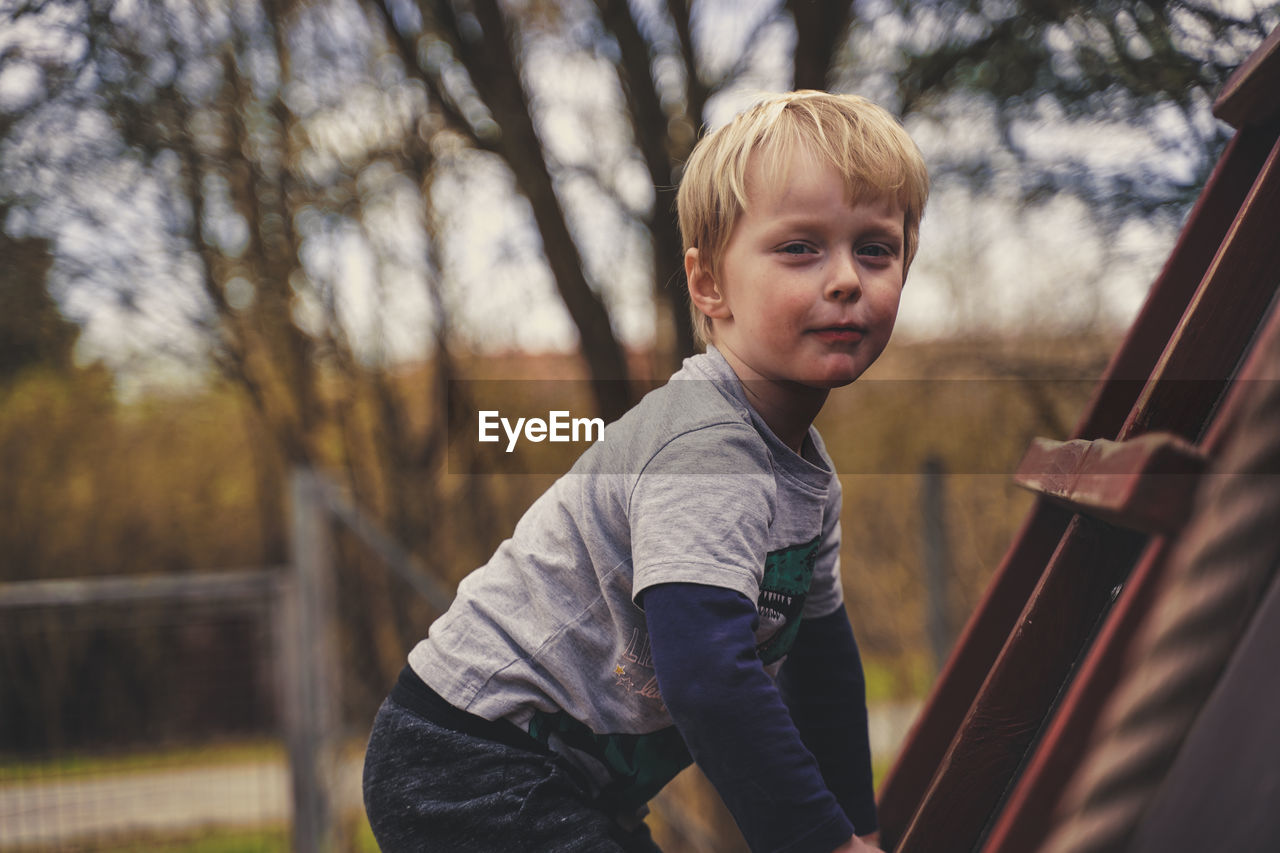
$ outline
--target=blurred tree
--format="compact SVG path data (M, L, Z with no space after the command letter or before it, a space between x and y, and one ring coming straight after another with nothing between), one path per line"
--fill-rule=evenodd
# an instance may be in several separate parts
M939 180L961 177L984 187L1013 180L1021 197L1042 200L1064 191L1080 194L1100 213L1181 213L1224 138L1206 110L1212 92L1276 18L1275 11L1227 11L1208 3L1114 0L1101 4L943 0L873 4L809 0L754 3L737 16L731 54L711 29L726 25L725 10L685 0L499 3L495 0L364 0L251 4L235 7L149 3L137 8L102 1L57 4L68 48L62 61L34 57L46 80L44 99L28 105L24 123L6 112L2 128L32 130L34 112L51 121L54 107L110 117L122 147L99 140L89 162L138 157L155 178L182 184L191 212L171 218L206 270L204 293L218 321L207 324L223 368L240 378L293 460L312 457L318 421L315 363L354 355L339 318L337 289L316 281L299 254L311 227L332 239L359 225L362 187L380 164L411 178L425 195L441 150L468 149L503 164L528 204L547 266L577 334L601 414L614 418L632 402L627 366L600 270L588 271L583 243L609 238L573 221L565 186L585 177L647 236L659 313L658 348L676 357L692 352L673 203L681 167L716 96L769 75L775 33L791 30L790 77L796 86L868 90L942 133L987 117L994 133L980 145L948 145L930 154ZM643 165L653 195L642 210L620 199L615 158L587 139L588 156L569 161L553 146L547 119L565 93L534 77L530 66L548 54L591 57L593 72L613 75L634 161ZM1098 145L1049 146L1037 128L1048 122L1138 127L1162 157L1096 160ZM320 139L374 76L394 117L366 139L352 162ZM14 3L11 19L54 18L48 3ZM20 45L0 56L0 66L34 59ZM468 171L484 160L453 158L448 169ZM320 334L298 322L325 313ZM11 164L36 154L11 146ZM320 68L325 55L338 60L335 71Z
M522 83L516 32L496 0L475 0L461 15L448 0L418 2L411 17L404 5L388 1L372 4L386 22L388 33L409 73L425 83L443 123L479 150L498 154L514 175L519 192L528 199L559 294L578 331L583 355L590 369L599 410L609 421L618 418L632 404L625 359L604 303L588 281L543 152L529 98ZM451 64L465 71L466 85L483 104L485 115L472 119L464 113L463 95L447 82L446 72ZM428 40L446 48L455 59L450 65L428 63ZM405 23L416 18L417 26Z
M652 204L635 215L651 241L652 275L662 313L657 333L659 349L681 357L693 350L678 273L683 264L672 210L680 169L715 97L767 68L769 35L790 29L791 83L797 87L871 91L917 122L936 126L940 137L929 153L936 175L1035 202L1072 192L1113 225L1125 217L1158 215L1175 223L1186 210L1227 136L1207 109L1226 76L1279 19L1273 6L1223 8L1213 3L1114 0L1099 4L925 0L856 4L841 0L790 0L742 6L733 25L748 31L727 61L712 29L728 27L731 14L708 3L596 0L592 3L509 3L501 6L492 0L379 0L370 4L380 12L407 71L425 81L434 103L475 148L500 155L533 209L548 260L595 377L624 376L616 338L603 312L599 283L586 274L558 194L569 176L585 173L606 193L615 192L609 172L558 160L531 105L552 103L557 95L531 83L525 64L538 49L595 56L618 77L632 145L653 186ZM977 145L953 145L949 130L989 122ZM1096 141L1105 130L1131 141L1124 156L1109 155ZM602 410L613 412L627 401L601 391Z
M440 506L483 506L483 495L445 496L437 476L469 410L448 383L457 373L451 320L461 301L437 239L468 199L437 188L499 165L528 206L541 254L577 333L600 413L615 418L634 398L608 285L619 226L574 213L584 180L646 242L662 357L692 351L673 202L682 164L719 98L746 87L829 86L881 94L921 129L953 130L986 116L997 132L976 146L937 144L931 154L940 181L961 177L987 188L1011 179L1026 199L1078 192L1100 211L1178 210L1211 162L1223 134L1206 112L1212 91L1277 18L1273 7L1254 13L1201 3L1113 0L1100 4L944 0L870 3L782 0L723 8L709 2L613 0L260 0L250 3L84 0L9 3L0 54L0 189L6 256L31 268L5 295L14 360L41 348L66 356L70 333L36 283L56 273L63 302L113 306L122 328L167 325L166 343L177 355L206 356L243 393L262 436L256 470L269 561L282 558L281 474L289 462L339 465L355 495L422 554L438 548L449 526ZM359 272L379 323L401 310L393 292L411 281L427 305L429 379L412 388L394 379L381 325L370 334L352 303L352 272ZM1183 171L1132 170L1129 156L1098 168L1091 142L1048 160L1037 122L1137 126L1159 153L1178 154ZM606 111L576 98L583 82L556 70L572 62L572 75L595 74L616 97ZM639 200L622 185L628 168L643 174L650 194ZM371 580L366 591L395 612L394 594ZM573 151L563 121L577 110Z
M895 0L892 13L905 36L891 72L900 112L956 121L963 112L993 115L1000 144L987 151L958 151L941 162L942 174L963 176L980 185L989 185L999 171L1016 179L1023 198L1035 201L1063 191L1080 195L1100 214L1122 217L1160 214L1178 221L1199 190L1231 131L1211 118L1210 104L1229 75L1280 21L1280 5L1270 2L1230 4L1208 0L1110 0L1093 3L1029 0L990 3L983 0ZM1148 150L1107 159L1105 131L1121 132L1137 130ZM1053 126L1059 139L1048 141L1039 129ZM1002 153L1013 154L1015 169L999 160ZM1067 140L1073 126L1086 132ZM855 34L852 45L867 44ZM867 69L855 59L852 67Z
M795 88L826 90L832 87L832 76L838 47L847 34L855 13L852 3L827 0L787 0L786 7L794 22L796 33L793 81Z
M644 265L656 308L656 346L663 360L694 347L680 278L682 252L672 204L681 169L700 131L746 90L797 86L867 92L896 108L925 140L935 177L1035 201L1068 192L1081 195L1098 214L1179 216L1213 160L1224 133L1209 115L1209 100L1226 75L1277 21L1276 8L1182 0L1108 0L1092 4L1028 0L774 0L729 4L688 0L135 0L10 0L0 13L0 373L35 359L68 359L75 336L51 300L77 320L89 309L113 316L117 338L201 366L206 358L246 404L264 560L283 557L282 479L288 463L319 463L341 472L354 496L450 581L477 563L511 524L483 477L443 477L484 470L459 437L472 410L450 380L459 375L460 255L508 252L508 234L452 245L468 206L523 196L539 245L527 254L547 270L578 339L599 414L615 418L633 399L611 276ZM373 692L384 685L421 629L422 615L377 567L355 561L345 594L356 642L368 643L375 664L356 673ZM387 339L408 293L423 306L422 370L405 379ZM14 466L30 456L33 416L5 447ZM1123 130L1140 144L1108 159L1100 130ZM496 173L504 196L473 200L468 182ZM636 234L646 247L641 259L615 248ZM521 487L507 486L512 505L528 498ZM485 306L518 316L524 305Z
M5 246L21 246L33 271L47 248L59 256L65 290L121 312L121 328L149 328L151 346L169 346L169 358L207 358L248 404L264 563L284 561L284 474L290 464L318 464L343 474L355 500L384 518L393 533L451 580L455 565L475 565L473 550L492 547L500 517L481 477L445 482L446 455L470 412L463 393L448 391L455 366L435 259L432 187L436 159L418 130L422 101L405 85L377 89L384 44L360 25L359 7L340 3L147 3L84 2L11 4L4 12L17 39L0 49L0 72L35 68L32 97L6 102L0 130L0 201L14 214L3 220ZM412 384L396 377L385 359L353 344L360 318L349 311L342 292L345 256L327 246L360 240L376 249L375 276L415 272L432 325L427 363ZM424 626L423 605L393 586L383 568L360 560L349 595L355 635L375 644L358 686L381 692ZM5 286L5 321L27 330L55 316L42 276L24 272L22 288ZM407 201L412 212L393 235L379 234L387 209ZM473 469L465 447L447 461L460 475ZM449 532L467 514L473 538L461 542ZM418 247L417 253L379 245L397 239ZM397 308L385 300L374 308L387 315Z
M380 15L408 73L425 83L442 125L463 136L476 149L498 155L514 175L517 188L529 202L558 290L578 333L583 354L595 383L598 410L611 421L635 401L623 380L629 376L618 338L600 294L600 283L590 282L556 187L569 175L585 173L608 195L616 195L612 176L599 168L605 157L591 165L575 166L555 160L538 129L520 48L537 39L553 39L562 51L605 55L621 90L633 142L652 184L653 200L646 211L635 214L650 237L653 281L662 318L657 332L659 349L678 358L693 352L694 344L683 289L678 284L683 252L673 212L680 166L690 151L710 96L739 79L746 67L745 59L718 73L707 72L693 43L691 8L684 0L670 0L656 10L641 10L624 0L595 0L595 4L530 4L504 9L494 0L460 3L449 0L377 0L368 4ZM660 80L655 74L662 59L683 71L683 78ZM767 14L747 39L746 56L773 17Z
M47 288L47 280L52 261L50 241L42 238L14 238L0 231L0 383L9 380L26 368L40 364L64 370L72 365L72 351L79 332L78 327L62 315ZM0 206L0 223L6 211Z

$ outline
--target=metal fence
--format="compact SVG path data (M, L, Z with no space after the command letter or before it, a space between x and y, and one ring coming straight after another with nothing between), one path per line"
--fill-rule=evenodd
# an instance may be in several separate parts
M336 647L334 537L340 527L436 607L447 607L450 596L414 559L347 500L325 476L301 469L291 476L291 555L289 565L194 574L88 578L0 583L0 850L57 849L138 849L163 839L234 829L280 834L298 851L335 851L356 846L350 828L359 818L357 733L345 729L341 718L342 664ZM131 683L143 669L165 689L139 690Z
M0 849L108 849L225 825L261 827L283 825L292 809L283 792L286 774L279 746L278 660L284 637L277 617L292 587L284 569L260 569L191 576L119 577L0 584L0 725L4 732L4 760L0 764ZM164 690L148 689L138 683L142 671Z

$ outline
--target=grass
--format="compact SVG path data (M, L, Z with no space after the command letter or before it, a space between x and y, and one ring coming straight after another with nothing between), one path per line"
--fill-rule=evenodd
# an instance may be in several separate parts
M896 658L888 659L871 655L864 656L863 662L868 704L898 701L905 699L922 699L927 695L936 677L935 665L925 654L904 654Z
M117 754L71 754L40 760L0 758L0 784L23 783L73 776L77 778L111 776L155 771L160 768L196 766L223 766L250 762L283 761L285 756L284 745L275 740L249 740L194 746L175 747Z
M113 853L136 850L156 851L156 853L286 853L292 848L288 828L275 828L214 830L205 829L195 833L160 836L130 836L104 842L95 842L94 849Z
M0 786L42 782L68 778L114 777L178 767L205 767L257 762L285 762L285 748L279 741L262 739L152 750L112 755L66 755L40 761L0 759ZM72 841L60 849L106 851L113 853L142 850L166 853L291 853L292 843L289 826L273 825L248 827L200 827L173 833L134 833ZM338 846L345 853L378 853L378 848L362 812L346 817L339 833L346 841ZM347 745L344 754L358 746ZM22 853L29 848L18 848L13 853ZM48 847L30 848L31 853Z
M102 853L121 853L144 850L150 853L292 853L293 848L290 830L286 825L260 827L235 827L227 828L207 827L171 834L124 834L106 838L94 837L68 843L59 849L98 851ZM362 814L346 820L341 837L348 840L338 848L347 853L379 853L379 849L365 818ZM42 846L35 848L9 848L14 853L31 853L49 848Z
M124 853L130 851L146 850L150 853L292 853L292 841L288 826L248 828L207 828L175 834L124 835L104 839L94 838L83 848L72 844L69 849L90 849L104 853ZM368 826L367 820L362 815L346 822L342 834L349 842L339 848L352 853L379 853L379 849Z

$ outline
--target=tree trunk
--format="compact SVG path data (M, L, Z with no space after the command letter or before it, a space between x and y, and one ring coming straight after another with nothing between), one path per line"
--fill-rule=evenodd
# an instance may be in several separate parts
M827 90L838 44L846 32L851 19L852 6L849 0L787 0L786 4L794 20L797 36L794 58L794 88Z
M633 403L625 354L613 330L607 309L586 278L581 257L571 234L544 158L542 144L536 132L529 103L516 63L511 33L496 0L477 0L471 5L480 31L476 37L458 27L448 0L435 0L436 20L449 23L458 56L501 131L494 147L511 168L521 193L528 198L559 293L578 331L582 354L587 362L599 413L607 422L621 416Z
M668 304L674 337L672 357L678 361L696 350L683 281L683 248L675 210L676 191L673 155L683 160L688 151L679 151L669 132L670 118L663 109L651 71L650 48L640 32L626 0L597 0L603 22L616 39L621 56L617 71L625 95L634 135L655 191L655 200L647 224L650 232L654 266L655 296Z

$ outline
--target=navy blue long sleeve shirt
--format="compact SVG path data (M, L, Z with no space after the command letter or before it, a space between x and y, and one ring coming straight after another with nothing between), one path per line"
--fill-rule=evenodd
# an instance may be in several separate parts
M755 649L756 605L735 590L677 582L647 589L642 598L659 689L670 713L698 765L720 793L753 851L811 851L829 853L855 833L865 835L877 829L867 730L864 681L858 648L843 610L803 622L776 684L765 671Z

